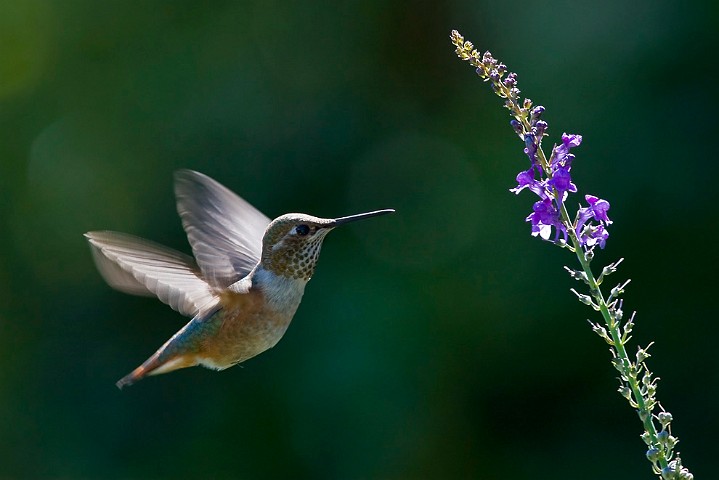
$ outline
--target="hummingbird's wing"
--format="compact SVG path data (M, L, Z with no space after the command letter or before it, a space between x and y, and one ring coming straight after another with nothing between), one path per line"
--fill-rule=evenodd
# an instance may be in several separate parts
M200 271L192 257L150 241L126 234L107 231L94 231L85 234L89 242L97 268L110 286L125 293L147 296L155 296L175 310L187 316L194 316L199 312L206 311L218 303L218 298L212 293L211 288L203 279Z
M177 202L177 208L197 262L205 278L213 287L223 289L245 276L259 263L261 257L263 233L271 220L250 204L216 181L201 173L189 170L180 170L175 173L175 191Z

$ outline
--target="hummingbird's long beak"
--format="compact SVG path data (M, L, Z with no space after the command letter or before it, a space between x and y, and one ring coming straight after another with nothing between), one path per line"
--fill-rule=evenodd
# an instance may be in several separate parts
M396 212L394 209L385 209L369 212L343 217L337 218L330 221L326 226L332 228L342 225L367 218L383 215Z

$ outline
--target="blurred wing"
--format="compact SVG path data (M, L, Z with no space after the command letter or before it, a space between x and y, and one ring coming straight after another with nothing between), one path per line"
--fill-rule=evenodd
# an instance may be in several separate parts
M218 300L207 283L202 279L200 271L191 257L161 245L127 234L105 231L86 232L97 268L110 286L125 293L147 296L155 296L175 310L187 316L193 316L214 306Z
M189 170L181 170L175 173L175 190L178 212L181 218L195 257L205 279L213 286L219 288L226 287L247 275L260 262L264 232L271 220L234 193L214 180L200 173Z

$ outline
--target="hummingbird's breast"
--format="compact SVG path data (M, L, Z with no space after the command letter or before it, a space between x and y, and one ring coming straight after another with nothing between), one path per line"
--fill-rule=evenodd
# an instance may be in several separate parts
M215 314L218 325L215 335L207 339L202 348L205 360L201 362L211 368L224 369L253 357L277 344L287 329L300 303L305 285L287 285L284 281L268 277L265 271L256 271L243 280L244 284L232 287L220 295L221 309Z

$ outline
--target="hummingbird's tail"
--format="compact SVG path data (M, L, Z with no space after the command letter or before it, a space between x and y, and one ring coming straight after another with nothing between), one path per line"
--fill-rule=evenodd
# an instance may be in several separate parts
M164 351L161 349L141 365L127 375L116 382L116 386L120 389L133 384L148 376L160 374L187 367L196 366L198 363L194 356L184 355L167 358L167 355L163 355Z
M212 322L212 317L219 310L215 309L195 317L174 335L168 341L140 366L118 381L116 385L119 389L137 382L147 376L160 374L200 364L202 350L199 345L204 337L211 333L221 325L220 321Z
M127 375L116 382L117 389L121 389L127 386L131 385L136 382L148 375L147 370L140 366Z

